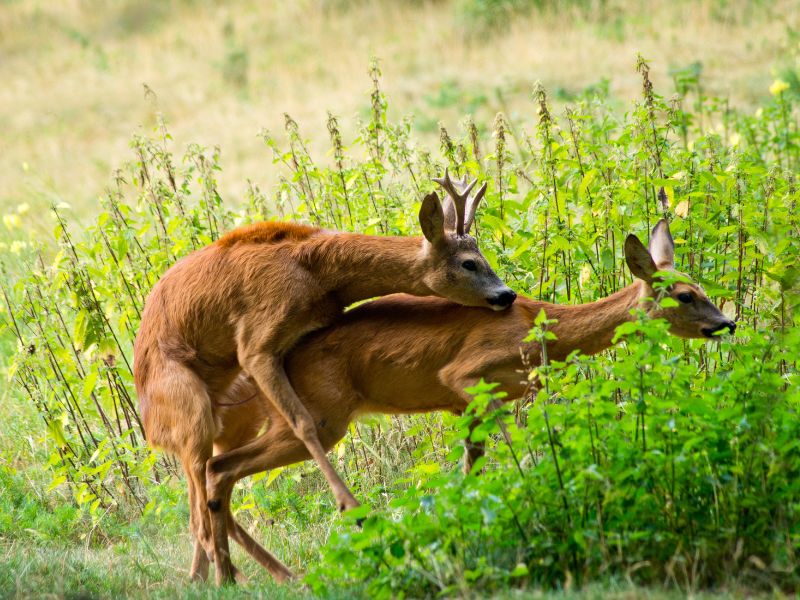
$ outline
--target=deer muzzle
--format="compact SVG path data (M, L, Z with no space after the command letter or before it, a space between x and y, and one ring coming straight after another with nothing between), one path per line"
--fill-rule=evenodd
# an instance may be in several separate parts
M736 323L731 320L726 320L713 327L702 328L701 331L703 335L709 338L715 337L714 335L715 333L727 328L730 334L734 334L736 329Z
M517 295L512 289L506 289L495 295L487 298L487 302L491 305L494 310L502 310L509 307L516 300Z

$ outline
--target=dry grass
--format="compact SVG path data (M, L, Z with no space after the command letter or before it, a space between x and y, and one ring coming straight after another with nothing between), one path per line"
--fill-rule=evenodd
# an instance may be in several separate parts
M577 91L608 76L613 92L625 100L637 95L639 82L633 67L637 50L652 60L653 76L663 93L672 93L667 69L700 60L707 91L729 96L735 105L748 105L767 93L771 67L779 61L788 28L798 26L800 12L797 1L756 2L610 0L584 12L574 9L517 19L508 30L487 37L471 36L451 1L307 0L277 3L242 0L222 7L210 1L180 2L36 2L7 2L0 10L0 81L0 154L0 208L28 201L36 209L59 197L81 210L89 210L116 167L129 157L128 140L138 128L152 129L157 109L163 112L179 145L191 141L222 147L225 170L219 185L227 198L239 196L248 177L265 186L272 177L271 157L256 135L262 127L280 131L285 111L293 115L320 154L326 149L325 110L342 116L345 130L355 130L354 115L365 109L369 82L365 72L371 54L381 57L385 87L396 115L416 111L419 125L432 129L437 120L454 127L474 98L475 118L489 122L498 109L529 121L534 117L529 90L539 78L551 90ZM246 85L236 84L236 54L246 57ZM143 82L157 93L157 102L144 98Z

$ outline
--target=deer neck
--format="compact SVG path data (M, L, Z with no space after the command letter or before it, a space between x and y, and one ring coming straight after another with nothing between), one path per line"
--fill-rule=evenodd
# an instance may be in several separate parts
M555 354L563 354L558 350L563 349L564 357L576 348L585 354L595 354L610 347L617 327L623 323L633 320L631 310L640 304L642 282L638 281L607 297L595 302L572 306L565 306L554 316L560 321L550 328L557 337L553 349Z
M425 266L424 243L422 237L394 236L374 236L339 232L319 236L309 241L303 257L304 266L316 276L318 282L335 294L344 306L361 300L393 293L406 293L419 296L432 295L432 290L422 282Z

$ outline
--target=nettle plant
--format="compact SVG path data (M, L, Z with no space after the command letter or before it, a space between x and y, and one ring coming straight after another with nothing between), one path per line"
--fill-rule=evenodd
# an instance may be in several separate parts
M133 516L153 510L176 465L151 453L144 443L130 375L131 347L147 292L171 263L236 225L261 219L287 219L372 234L412 234L419 203L447 166L454 177L474 176L490 184L476 222L480 248L506 283L531 297L562 303L586 302L618 291L630 280L621 255L626 234L647 231L664 216L672 220L676 270L687 273L738 325L736 339L706 344L667 338L662 322L642 318L621 328L625 342L594 358L574 356L562 364L545 361L528 376L542 384L536 396L498 411L486 411L492 385L476 387L474 410L463 417L375 418L354 426L335 454L349 485L374 507L360 531L338 524L308 580L319 591L334 582L363 582L374 595L429 595L518 583L566 585L604 573L692 588L740 579L755 586L796 587L800 450L797 383L800 228L796 174L800 161L795 98L779 92L754 115L745 115L689 86L668 102L654 92L646 62L639 60L643 98L622 116L613 111L605 89L593 89L556 117L541 86L533 94L536 123L514 123L500 113L491 126L491 139L468 117L457 137L441 126L438 155L415 141L410 121L391 122L376 65L372 65L368 117L350 148L345 145L336 117L329 115L330 160L322 164L310 155L298 124L287 114L285 140L262 134L282 174L269 194L251 183L244 201L233 207L218 193L219 151L192 146L178 159L165 126L132 142L134 159L115 176L96 219L79 234L62 209L54 207L55 231L26 260L2 281L2 336L16 348L6 370L16 401L33 403L46 426L42 437L54 478L49 492L76 503L99 528L107 508ZM336 513L328 494L309 466L254 477L234 498L234 507L255 524L266 524L269 514L301 521ZM473 434L488 441L488 456L465 478L455 465L471 419L483 419ZM532 334L547 342L547 323L542 320Z

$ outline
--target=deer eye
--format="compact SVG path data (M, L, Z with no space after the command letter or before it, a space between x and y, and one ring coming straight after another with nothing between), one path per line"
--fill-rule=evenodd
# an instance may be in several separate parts
M473 260L467 260L463 262L461 266L465 269L469 271L477 271L477 265L475 261Z
M688 304L693 302L693 296L692 294L687 292L682 292L684 293L680 293L676 296L681 303Z

